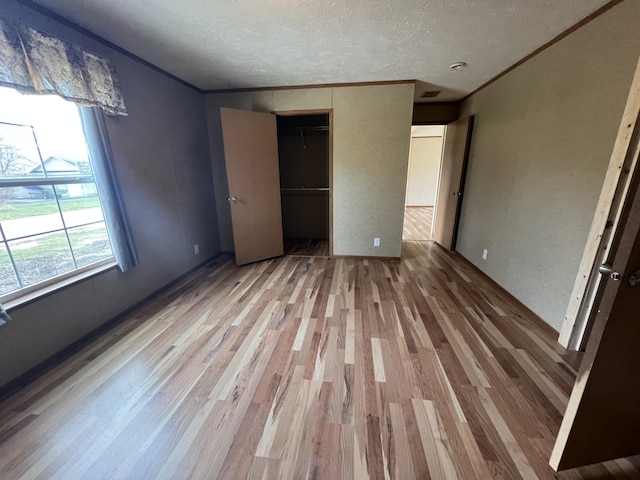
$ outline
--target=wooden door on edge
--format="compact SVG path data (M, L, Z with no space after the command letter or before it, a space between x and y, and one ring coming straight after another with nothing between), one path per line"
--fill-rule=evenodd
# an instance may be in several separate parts
M225 157L236 261L237 266L283 255L283 239L279 171L276 118L273 114L222 108L220 109Z
M633 455L640 453L640 195L640 175L636 175L632 192L625 208L622 232L615 241L612 268L614 275L607 279L602 298L596 307L598 311L585 353L549 463L556 471Z
M629 191L634 174L640 169L637 151L640 147L637 137L640 126L640 59L639 59L628 96L627 101L600 194L580 265L577 274L558 341L562 345L568 349L582 350L588 340L595 316L596 305L604 287L599 266L610 263L612 255L612 244L621 227L620 216Z
M469 147L470 137L473 121L473 116L466 116L446 126L443 144L442 160L432 236L433 240L448 250L454 249L463 186Z

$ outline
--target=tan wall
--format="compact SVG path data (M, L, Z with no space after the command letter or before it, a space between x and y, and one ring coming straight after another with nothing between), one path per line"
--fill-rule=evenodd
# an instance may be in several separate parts
M561 327L601 187L640 50L640 1L627 0L533 58L464 102L463 113L476 115L457 249L556 329ZM482 260L483 247L490 251L487 261Z
M435 202L442 150L442 137L412 137L410 145L409 166L407 186L406 206L434 206Z
M210 94L206 96L211 155L222 250L233 251L233 241L227 196L228 192L224 162L219 110L221 106L269 112L274 111L323 109L333 109L334 130L333 135L333 242L335 255L399 256L402 242L402 228L414 85L409 83L389 85L267 91L226 94ZM381 237L381 247L373 247L373 237Z

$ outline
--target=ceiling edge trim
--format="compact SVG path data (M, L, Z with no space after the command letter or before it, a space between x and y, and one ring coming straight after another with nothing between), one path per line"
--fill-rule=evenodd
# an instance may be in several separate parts
M17 0L17 2L32 10L37 12L52 20L76 31L82 34L139 63L197 92L204 93L201 89L190 83L145 60L138 56L77 24L50 10L30 0Z
M463 102L474 95L526 62L571 34L580 28L589 23L609 10L622 2L624 0L612 0L583 19L538 48L523 58L476 89L461 99L460 102Z
M360 86L392 85L393 84L415 84L417 80L413 79L408 80L394 80L380 81L358 82L331 83L323 84L313 84L301 85L281 86L259 87L235 88L225 89L203 90L204 94L240 93L263 91L288 90L304 89L325 88L351 87Z

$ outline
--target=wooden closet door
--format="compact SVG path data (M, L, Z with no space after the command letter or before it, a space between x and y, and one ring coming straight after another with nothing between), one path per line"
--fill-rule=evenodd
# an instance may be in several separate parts
M271 114L225 108L221 108L221 117L225 157L236 261L237 266L283 255L283 239L278 154L276 116Z

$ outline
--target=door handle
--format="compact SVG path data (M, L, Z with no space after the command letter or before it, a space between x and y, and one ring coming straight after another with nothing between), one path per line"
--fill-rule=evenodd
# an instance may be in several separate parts
M613 271L613 267L611 265L607 264L602 264L598 269L599 273L603 275L608 275L611 279L615 281L619 281L621 278L621 274L618 272Z
M226 199L228 200L226 201L231 202L237 202L239 201L237 197L234 196Z

